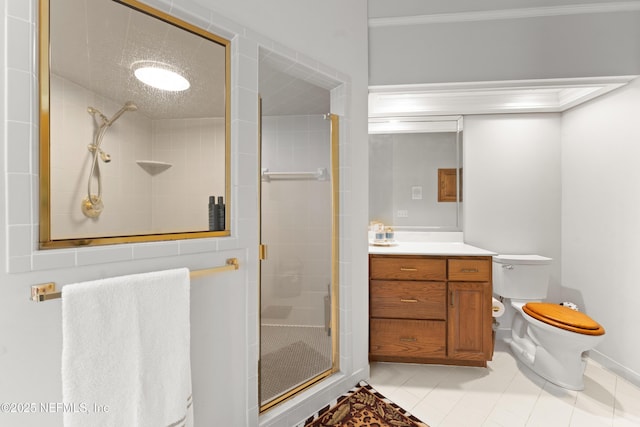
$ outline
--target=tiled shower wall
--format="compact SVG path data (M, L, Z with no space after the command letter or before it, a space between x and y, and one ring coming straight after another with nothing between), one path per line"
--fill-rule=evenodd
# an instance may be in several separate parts
M152 182L152 229L159 233L166 232L208 230L208 196L225 196L225 125L224 118L194 118L190 119L152 120L152 160L173 164L170 168L154 176Z
M100 120L95 121L87 111L88 107L96 108L109 118L123 106L59 76L52 76L51 137L55 147L51 152L51 162L52 202L52 238L56 239L135 234L143 230L154 233L208 230L208 195L224 196L224 170L225 142L223 118L163 119L148 119L141 110L125 113L107 129L102 140L101 149L110 155L112 160L107 164L98 159L102 180L103 213L96 219L86 218L80 208L81 200L87 196L88 179L93 156L86 147L93 142L95 129ZM137 160L163 161L171 165L169 169L152 175L137 164ZM98 181L92 179L91 194L98 194ZM194 185L193 176L199 177Z
M51 173L51 227L53 239L78 238L89 236L135 234L137 230L149 229L151 218L151 177L135 163L136 159L149 159L151 152L151 121L139 111L126 112L105 131L100 148L111 156L111 162L105 163L98 159L102 183L102 196L104 207L102 214L96 219L87 218L81 211L81 202L88 194L88 181L93 155L88 149L88 145L93 143L94 133L101 121L98 116L95 121L87 111L88 107L96 108L110 119L123 105L97 95L91 91L59 76L51 76L51 151L50 155ZM92 179L91 194L98 194L98 180Z
M262 242L267 245L268 258L263 264L261 290L262 323L314 326L325 326L325 300L331 280L331 180L286 180L262 181ZM330 122L324 119L322 115L267 117L263 119L262 144L262 169L267 168L271 172L314 172L319 168L325 168L330 178Z

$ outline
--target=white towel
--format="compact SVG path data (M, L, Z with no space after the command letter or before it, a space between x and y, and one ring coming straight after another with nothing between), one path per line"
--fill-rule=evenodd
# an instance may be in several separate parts
M64 427L188 427L193 425L193 411L191 401L189 294L190 287L189 272L186 268L119 277L69 285L62 287L63 341L62 367Z

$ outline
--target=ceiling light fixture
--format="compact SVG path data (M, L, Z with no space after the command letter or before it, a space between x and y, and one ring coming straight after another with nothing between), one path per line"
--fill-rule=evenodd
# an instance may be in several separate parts
M189 81L183 76L172 70L165 64L149 61L146 61L134 64L134 74L138 80L148 85L161 90L175 92L187 90L190 86Z

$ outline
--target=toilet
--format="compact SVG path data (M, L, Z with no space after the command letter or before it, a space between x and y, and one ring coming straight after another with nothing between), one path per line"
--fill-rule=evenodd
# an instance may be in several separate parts
M561 387L572 390L584 390L583 376L586 363L584 353L599 344L604 337L605 332L602 326L585 314L557 304L541 302L546 298L552 259L536 255L499 255L493 257L493 292L497 295L510 300L510 306L515 309L511 331L511 337L506 339L517 358L536 373L547 380Z

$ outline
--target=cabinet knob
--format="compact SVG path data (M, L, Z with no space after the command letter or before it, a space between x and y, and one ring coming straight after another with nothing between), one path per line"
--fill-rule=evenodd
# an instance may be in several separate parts
M416 342L417 340L417 338L413 337L400 337L400 341L403 342Z
M419 301L416 299L400 299L401 302L408 303L416 303Z
M418 271L417 268L402 267L401 266L400 271L412 272L414 272Z
M466 269L461 269L461 272L464 273L476 273L480 271L476 268L468 268Z

